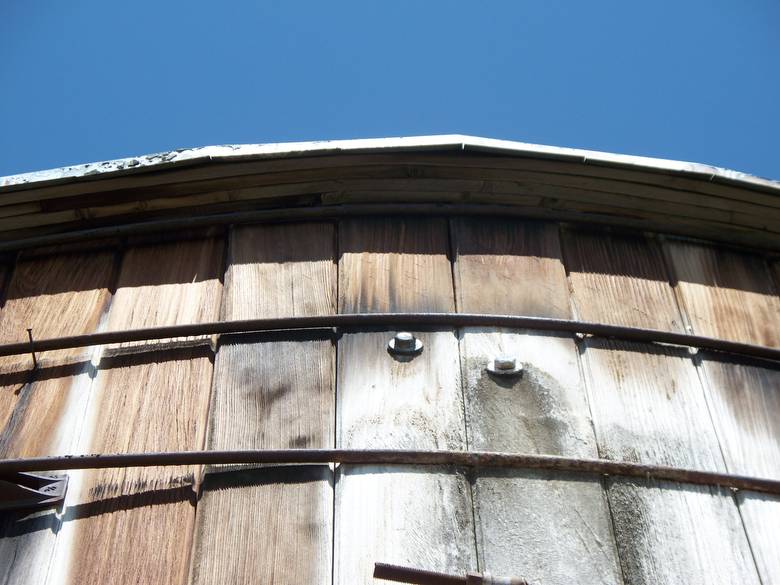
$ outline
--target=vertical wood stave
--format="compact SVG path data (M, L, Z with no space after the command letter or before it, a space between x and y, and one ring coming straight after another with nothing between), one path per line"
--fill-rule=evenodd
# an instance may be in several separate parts
M31 356L7 356L0 361L0 457L28 457L74 453L89 395L91 347L41 353L37 355L39 368L33 371ZM36 337L58 336L94 332L109 303L115 257L112 251L92 254L68 254L19 260L4 295L5 303L0 314L0 339L5 342L26 340L26 327L32 327ZM0 582L23 584L43 583L46 578L62 522L61 516L54 508L31 513L23 510L1 513L0 527Z
M183 583L186 578L194 518L194 486L200 473L197 467L103 470L73 473L51 578L59 582L87 583L130 582ZM91 391L91 397L79 443L79 452L173 451L203 448L212 371L212 351L201 342L199 347L155 351L155 344L122 344L104 350ZM109 327L142 327L214 319L218 316L221 294L221 242L209 239L131 248L125 253L108 319Z
M465 328L461 340L461 361L464 378L467 429L470 449L547 454L574 457L595 457L597 452L579 367L577 349L571 336L521 330L517 331ZM599 477L526 470L479 470L474 473L474 493L478 550L481 568L494 574L515 575L533 582L558 584L575 582L622 583L605 495ZM544 223L473 219L453 220L453 247L455 252L456 295L459 309L465 312L514 314L569 318L569 292L561 256L557 225ZM490 359L503 355L514 357L524 366L522 376L500 377L485 372Z
M477 567L470 492L465 476L455 468L431 466L397 466L341 465L337 475L336 494L334 583L372 583L373 562L386 562L445 572L462 573ZM457 340L451 331L414 332L424 344L423 352L412 359L388 355L387 344L395 332L353 333L342 336L338 349L337 419L337 446L346 448L465 449L465 429L459 373ZM340 223L339 302L340 312L403 311L449 312L455 308L448 251L447 224L441 220L386 219Z
M220 466L207 469L198 507L190 576L191 584L222 583L330 583L332 570L333 473L329 466L285 466L254 469L243 466ZM280 336L239 335L222 337L217 355L209 423L207 449L331 448L334 444L334 349L331 340L313 337L285 340ZM243 227L232 230L226 280L224 316L225 320L327 314L335 310L335 230L331 224L300 224L296 225Z
M685 350L659 348L652 345L586 338L583 345L589 396L600 456L615 459L722 471L724 467L695 366ZM618 478L608 479L608 493L615 535L625 580L631 583L683 582L704 583L760 582L731 492L713 487ZM605 241L596 243L592 234L580 241L576 232L566 239L566 257L576 259L569 268L576 306L586 308L592 320L677 331L682 321L669 289L661 257L653 243L636 238L601 236ZM626 307L616 310L617 302Z

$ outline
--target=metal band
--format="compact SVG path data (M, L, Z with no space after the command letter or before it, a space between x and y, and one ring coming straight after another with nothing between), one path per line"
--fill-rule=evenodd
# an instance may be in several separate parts
M546 455L475 451L452 451L360 449L284 449L273 450L184 451L178 452L115 454L45 457L0 460L0 476L12 473L61 470L192 465L263 464L273 465L288 464L331 464L410 465L449 465L473 468L501 468L528 469L641 478L647 480L659 480L780 494L780 480L647 464L596 459L585 459Z
M639 328L571 320L521 316L457 313L372 313L368 314L343 314L303 317L226 321L104 332L38 340L0 345L0 356L17 355L35 352L117 343L195 336L306 329L376 327L392 328L399 326L408 329L431 327L498 327L574 333L631 341L680 345L769 360L780 361L780 348L761 346L701 336Z

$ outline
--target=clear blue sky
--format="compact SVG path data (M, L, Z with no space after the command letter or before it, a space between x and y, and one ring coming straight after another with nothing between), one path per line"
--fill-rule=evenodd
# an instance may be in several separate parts
M0 175L201 145L456 133L703 162L780 179L780 0L539 1L295 2L149 2L0 0Z

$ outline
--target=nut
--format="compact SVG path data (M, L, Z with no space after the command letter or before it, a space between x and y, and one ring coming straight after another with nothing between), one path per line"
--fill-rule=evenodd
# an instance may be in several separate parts
M515 357L502 355L496 357L487 364L486 368L488 372L495 375L504 376L518 375L522 373L523 367L521 363L519 363Z
M415 337L412 333L402 331L397 333L388 343L388 349L392 354L403 355L411 355L419 353L422 349L423 345L421 341Z

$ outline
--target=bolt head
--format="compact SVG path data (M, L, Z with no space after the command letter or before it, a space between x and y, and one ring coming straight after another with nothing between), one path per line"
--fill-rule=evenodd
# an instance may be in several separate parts
M390 341L388 344L389 351L394 354L406 354L406 355L419 353L422 349L422 342L411 333L407 332L398 332Z
M523 370L523 365L516 358L511 356L502 355L494 358L488 362L486 368L489 373L499 376L512 376L521 375Z
M516 366L516 360L514 357L506 356L499 356L494 359L494 369L501 371L515 370Z

